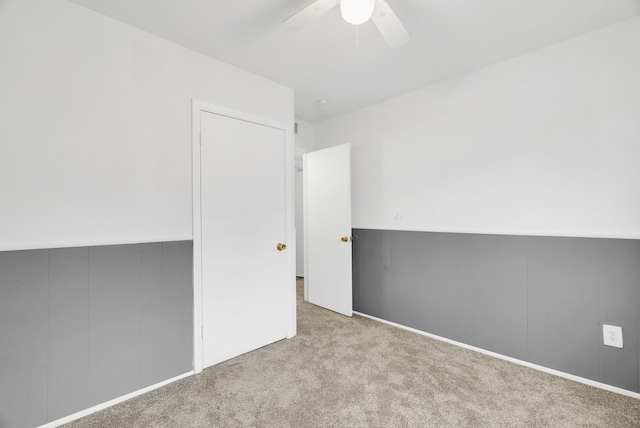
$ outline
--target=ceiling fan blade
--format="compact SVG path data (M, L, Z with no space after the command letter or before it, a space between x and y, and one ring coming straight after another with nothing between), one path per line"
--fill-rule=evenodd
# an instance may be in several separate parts
M396 15L389 6L387 2L383 0L379 0L376 4L372 18L371 18L383 37L389 44L393 48L399 48L405 45L411 37Z
M285 30L294 31L302 28L311 22L334 7L338 4L338 0L318 0L283 21L282 25Z

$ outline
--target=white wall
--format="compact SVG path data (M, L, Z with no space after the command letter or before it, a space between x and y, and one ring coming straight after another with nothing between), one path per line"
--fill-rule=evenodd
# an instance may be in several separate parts
M303 166L302 155L311 151L315 150L315 126L310 123L296 119L296 123L298 124L298 131L295 137L295 166L297 170L302 170Z
M286 123L293 123L293 91L269 81L189 50L64 0L0 0L0 250L120 241L162 240L189 237L192 233L191 192L191 102L193 98Z
M318 148L351 142L353 146L353 226L358 228L614 237L640 237L640 16L632 19L404 96L315 125L315 141ZM402 220L394 220L395 209L401 210Z
M296 119L298 126L298 132L295 136L295 165L296 171L295 176L296 198L295 208L296 212L296 275L301 277L304 276L304 233L303 210L303 171L302 173L303 164L302 155L315 150L315 128L313 124Z
M303 171L295 171L295 215L296 237L296 276L303 277L304 275L304 230L303 207Z

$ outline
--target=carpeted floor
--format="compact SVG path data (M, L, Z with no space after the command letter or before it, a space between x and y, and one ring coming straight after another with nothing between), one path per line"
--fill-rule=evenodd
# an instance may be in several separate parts
M349 318L321 309L302 301L302 282L298 283L298 335L209 368L200 373L66 425L70 427L459 427L640 427L640 400L608 392L470 351L357 316Z

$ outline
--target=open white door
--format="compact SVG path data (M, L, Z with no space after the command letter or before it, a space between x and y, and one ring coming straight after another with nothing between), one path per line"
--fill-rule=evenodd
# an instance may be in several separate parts
M287 232L287 218L288 205L285 160L285 130L244 119L202 111L200 119L200 160L202 313L202 342L203 368L212 365L287 337L290 327L290 310L293 297L293 254L295 243L286 241L293 235Z
M305 299L314 304L348 316L352 316L352 265L351 222L351 148L349 143L305 154L303 158L304 166L305 268Z

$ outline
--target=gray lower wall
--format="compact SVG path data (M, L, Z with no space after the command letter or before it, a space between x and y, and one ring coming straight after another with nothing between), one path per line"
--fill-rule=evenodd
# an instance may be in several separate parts
M61 418L192 370L193 344L192 242L176 242L0 252L0 428L33 427Z
M396 323L518 359L639 393L640 269L640 240L461 234L353 229L358 238L353 244L353 286L354 310ZM625 348L619 349L603 345L602 324L622 326Z

